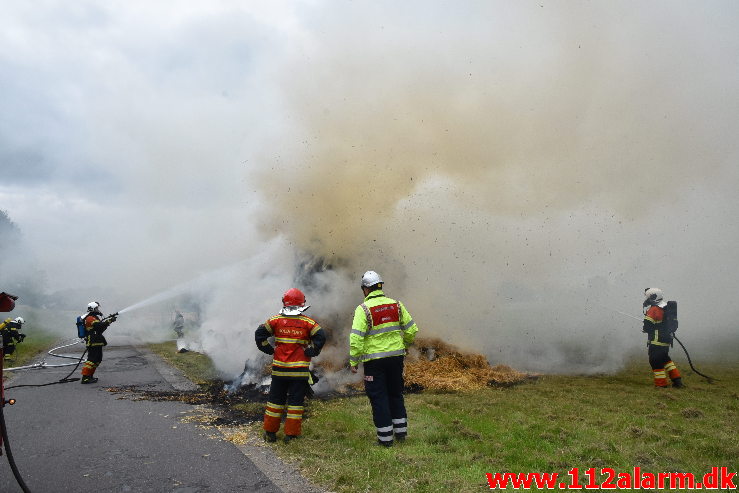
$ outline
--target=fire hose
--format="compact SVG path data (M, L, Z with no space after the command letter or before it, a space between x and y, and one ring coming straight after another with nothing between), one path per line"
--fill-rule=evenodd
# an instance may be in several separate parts
M80 357L55 354L54 351L81 343L81 339L76 341L58 346L53 348L48 351L49 355L60 358L72 359L76 360L76 363L48 364L44 360L36 364L11 368L7 368L6 371L35 369L54 368L70 366L74 365L73 369L70 373L60 380L43 384L30 384L16 385L5 388L7 389L25 387L40 387L57 384L78 381L80 378L70 378L72 374L74 374L83 360L85 355L87 352L87 347Z
M30 490L25 483L16 465L9 442L9 439L3 409L6 403L11 405L15 403L14 399L5 400L4 391L7 389L23 387L40 387L62 383L66 383L79 380L79 378L70 378L78 368L87 352L87 347L80 357L55 354L54 351L81 343L81 339L71 343L55 347L48 351L49 355L57 357L77 360L76 363L69 363L50 365L44 361L31 365L5 369L8 370L15 370L36 369L56 367L74 366L73 370L66 376L60 380L44 384L28 384L5 387L2 382L3 364L3 359L2 350L0 349L0 432L1 439L0 442L4 447L8 461L14 476L18 484L24 493L30 493Z
M4 408L4 401L0 407L0 427L2 436L2 440L8 461L14 476L17 482L23 491L25 493L31 493L21 476L13 457L8 437L3 408Z
M18 484L24 493L30 493L29 489L25 483L19 471L15 462L9 442L9 439L4 414L4 408L6 403L12 405L16 402L14 399L5 400L3 380L3 361L4 357L2 349L0 347L0 442L4 447L11 470ZM0 449L0 455L3 453Z
M690 356L686 348L682 342L675 336L673 331L673 338L679 343L686 355L690 366L693 371L697 374L705 378L709 384L719 380L712 377L706 375L697 370L693 364ZM630 318L641 321L641 319L616 309L599 303L594 303L600 306Z
M673 334L673 338L679 343L686 355L690 366L693 371L697 374L705 378L709 384L713 383L713 382L718 380L712 377L706 375L698 371L694 366L692 362L689 354L686 348L680 340Z

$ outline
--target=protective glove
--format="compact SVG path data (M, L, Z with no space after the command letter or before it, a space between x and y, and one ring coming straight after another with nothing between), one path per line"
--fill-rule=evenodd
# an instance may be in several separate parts
M20 342L24 342L23 341L26 337L26 335L22 333L21 334L20 332L19 337Z
M274 353L274 349L272 345L268 343L267 344L260 346L258 346L258 349L266 354L271 355L275 354Z
M311 346L305 348L304 351L305 356L310 357L314 357L319 355L321 353L315 347Z

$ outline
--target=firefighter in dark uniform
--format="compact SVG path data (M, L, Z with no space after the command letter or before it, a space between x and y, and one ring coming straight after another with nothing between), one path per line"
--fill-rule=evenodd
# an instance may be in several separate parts
M404 386L403 375L404 356L408 347L413 343L418 329L411 316L402 303L385 296L382 289L383 281L375 271L368 271L362 277L361 286L365 299L355 310L350 337L350 355L349 360L352 372L357 373L360 361L364 366L364 387L372 407L373 419L376 428L378 444L388 447L393 445L393 439L404 440L407 434L407 415L404 403L403 390Z
M653 372L655 388L664 388L669 386L668 376L674 388L680 388L684 387L679 370L668 354L673 341L673 332L667 325L665 317L665 309L667 305L662 292L659 288L647 288L645 292L645 299L642 306L646 309L644 319L642 331L648 334L648 351L649 361Z
M14 319L7 318L4 322L0 323L0 333L2 336L3 351L5 359L9 359L16 349L16 345L24 340L26 336L25 334L19 332L25 322L25 321L22 317L18 317Z
M85 327L85 338L87 349L87 360L84 364L81 371L82 375L81 384L89 384L97 382L98 378L94 377L94 373L101 362L103 358L103 347L108 344L103 334L110 324L117 320L115 316L103 320L103 315L98 302L89 302L86 314L82 316Z
M305 305L305 296L300 290L293 288L285 292L282 298L283 306L278 315L272 317L258 327L255 334L256 344L260 351L273 356L271 384L264 417L265 439L270 442L276 441L282 418L285 413L284 441L287 442L301 435L305 396L311 383L310 363L312 357L317 357L326 341L325 332L316 321L302 313L310 307ZM269 338L274 338L275 346L270 343Z

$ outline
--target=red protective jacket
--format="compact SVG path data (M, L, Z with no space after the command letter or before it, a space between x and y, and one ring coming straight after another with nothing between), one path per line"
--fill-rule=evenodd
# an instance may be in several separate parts
M643 331L648 334L648 342L650 345L663 346L671 346L673 339L672 332L668 330L664 321L665 310L659 306L651 305L647 311L644 318Z
M274 337L275 343L273 355L272 376L308 378L311 357L318 355L325 342L325 334L319 324L311 318L304 315L279 315L272 317L259 327L255 335L256 343L260 350L268 352L267 347L272 348L267 338ZM305 355L307 348L309 354Z

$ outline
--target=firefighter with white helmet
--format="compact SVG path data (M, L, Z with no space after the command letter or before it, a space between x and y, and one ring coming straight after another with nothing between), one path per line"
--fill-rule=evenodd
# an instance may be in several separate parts
M642 331L648 334L648 351L649 361L653 371L654 383L656 388L664 388L669 386L668 376L674 388L680 388L684 387L679 370L669 355L669 349L673 342L673 332L677 328L670 325L666 311L668 304L664 299L663 291L658 288L649 288L645 290L645 298L643 304L645 313Z
M349 360L352 372L357 373L359 364L363 363L365 391L371 403L378 444L388 447L393 445L394 440L404 440L407 435L407 415L403 394L403 368L405 351L414 341L418 328L402 302L386 297L382 289L384 282L377 272L371 270L364 273L361 280L361 288L365 297L363 302L355 310L350 337L350 353Z
M99 366L103 358L103 347L108 345L103 333L111 323L115 322L116 316L111 316L104 319L98 302L93 301L87 304L87 313L81 316L84 322L85 330L85 340L87 348L87 359L84 364L81 371L82 377L81 384L91 384L97 382L98 378L94 377L94 373Z
M19 332L25 322L25 320L21 317L17 317L14 319L8 318L1 323L0 324L0 332L2 339L3 351L5 359L9 359L16 349L16 345L21 342L26 338L26 335Z
M303 314L307 309L305 295L298 289L292 288L285 292L282 298L283 307L278 314L270 318L258 327L255 333L255 341L259 350L273 356L271 384L263 422L266 440L270 442L276 441L282 417L285 413L284 442L300 437L302 431L302 421L305 397L313 378L310 371L311 359L319 355L326 340L325 333L317 321ZM275 346L270 343L270 338L274 338Z

